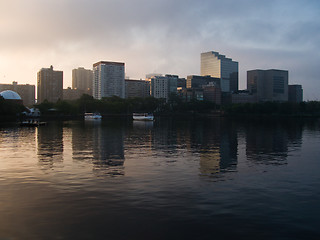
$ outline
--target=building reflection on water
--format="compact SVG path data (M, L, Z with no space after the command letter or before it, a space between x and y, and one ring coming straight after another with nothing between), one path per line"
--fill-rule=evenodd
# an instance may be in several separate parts
M69 155L72 156L72 160L92 165L93 171L100 175L104 174L111 175L124 175L124 129L122 125L112 122L106 122L90 123L80 122L76 124L69 125L62 122L51 122L46 126L37 128L37 152L39 164L46 169L53 168L56 163L63 163L64 158ZM68 144L71 144L71 149L68 149Z
M219 119L213 119L210 121L206 121L197 123L194 127L192 140L192 151L199 152L200 154L200 166L199 170L201 175L210 176L214 176L220 172L231 171L235 170L237 163L237 131L231 123L230 125Z
M156 152L156 155L162 157L168 162L176 162L180 155L180 159L184 153L181 149L185 149L195 157L199 158L199 171L200 175L212 177L220 177L219 173L236 171L237 169L239 154L239 148L243 148L246 159L257 164L275 164L277 165L286 164L287 157L290 151L293 151L301 147L303 126L295 121L283 122L277 120L273 122L248 120L244 121L224 119L220 118L201 120L186 121L169 118L161 118L156 121L153 126L146 131L142 130L142 134L147 135L151 133L151 151ZM149 141L146 137L143 141ZM137 125L133 128L138 129Z
M128 146L135 145L138 151L140 149L147 150L151 151L152 145L151 147L152 137L152 133L154 130L154 122L150 121L133 121L128 125L130 126L127 132L126 137L125 145Z
M261 122L250 122L250 124L246 124L246 151L247 159L255 163L260 164L271 164L278 165L287 164L287 159L289 152L301 147L302 139L302 125L298 123L291 121L265 121Z
M152 132L152 150L156 151L158 156L162 156L167 158L165 159L170 162L177 160L173 157L173 156L177 154L178 138L178 134L179 130L177 126L175 121L173 119L167 118L169 119L158 119ZM170 159L166 156L172 156L172 160Z
M157 156L164 156L167 162L174 162L186 155L186 151L191 155L191 159L195 157L199 159L199 170L201 175L214 176L218 173L224 171L231 171L235 169L237 164L237 132L234 127L224 123L219 119L201 120L188 121L169 118L161 118L156 121L152 134L152 150L157 152Z
M93 159L94 166L100 168L104 166L106 167L111 166L123 166L125 157L124 156L124 130L122 126L115 123L111 123L113 124L108 124L99 128L94 128L93 141Z
M116 175L124 175L124 162L125 158L124 153L124 126L120 123L112 121L106 122L84 122L81 127L73 128L72 136L73 158L76 160L90 160L92 163L94 171L99 174Z
M161 162L166 164L179 161L183 166L185 159L197 160L199 175L218 178L222 173L236 171L239 159L243 159L255 164L269 164L278 165L287 164L287 158L290 152L301 148L302 140L302 133L305 127L304 122L294 121L253 121L229 120L221 118L192 120L179 120L171 118L162 118L152 122L141 122L106 120L99 122L74 122L70 125L62 122L50 122L49 126L39 127L36 132L37 140L37 153L40 165L47 168L52 168L57 163L63 163L63 159L70 155L75 163L88 164L97 175L125 175L124 163L126 157L130 159L127 166L134 167L135 159L144 159L138 164L151 160Z
M47 126L37 128L37 153L40 165L46 168L53 168L54 164L59 163L63 161L63 126L61 122L52 122L49 127L45 127Z

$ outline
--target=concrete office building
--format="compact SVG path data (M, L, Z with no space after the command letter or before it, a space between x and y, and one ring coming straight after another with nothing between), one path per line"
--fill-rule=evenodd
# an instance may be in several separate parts
M204 100L207 101L213 102L218 105L221 105L221 88L212 84L207 84L209 85L203 86L203 92Z
M96 99L100 99L104 97L108 97L117 96L125 99L125 63L115 62L101 61L93 64L93 76L94 74L93 83L93 97Z
M220 78L216 78L209 76L205 76L189 75L191 76L187 76L187 90L189 91L184 91L183 94L183 98L187 100L188 101L193 98L193 99L209 101L214 102L219 105L221 104L221 88L220 86L221 80ZM198 96L202 95L202 98Z
M178 94L183 101L188 102L189 102L194 99L199 101L203 101L204 99L204 89L202 88L185 88L187 89L182 89L178 90Z
M0 84L0 91L10 90L15 92L19 94L20 95L24 105L26 106L30 106L30 107L35 104L35 85L23 84L17 84L19 83L14 81L12 84Z
M247 71L247 88L250 93L256 96L257 101L261 102L266 101L288 101L288 71L284 70L271 69L269 70L255 70Z
M249 91L245 90L240 90L237 92L233 92L235 93L230 94L230 98L231 98L229 103L235 104L248 103L256 103L256 96L250 93Z
M63 89L63 99L66 100L75 100L80 99L83 94L88 94L88 92L83 90L75 89L71 89L69 86L67 89Z
M63 71L55 71L53 70L53 66L49 67L51 68L42 68L37 74L37 99L38 103L42 103L45 100L47 100L54 103L58 101L59 99L63 100Z
M149 97L150 95L150 83L149 81L141 80L137 80L125 79L125 87L126 91L125 97L128 98L132 98L137 97L142 98Z
M220 84L221 80L222 79L209 76L204 76L191 75L187 76L187 85L186 83L187 88L202 88L202 86L205 86L212 83L217 87L220 87Z
M177 93L177 84L179 77L176 75L168 75L168 74L164 76L155 76L150 78L149 80L151 83L151 96L155 97L156 98L161 98L166 99L167 102L171 93Z
M92 95L93 76L93 71L91 70L85 69L82 67L77 68L79 69L73 69L72 72L72 89L82 90L85 93L89 95Z
M226 58L225 55L221 55L217 52L211 51L209 52L201 53L201 76L210 76L216 78L220 78L221 82L220 84L222 92L233 92L238 90L238 62L234 61L230 58Z
M177 83L177 88L180 89L185 89L186 87L186 79L184 78L178 78Z
M289 85L288 88L288 101L290 102L294 102L298 103L303 101L303 92L302 85L298 85L294 84L296 85Z

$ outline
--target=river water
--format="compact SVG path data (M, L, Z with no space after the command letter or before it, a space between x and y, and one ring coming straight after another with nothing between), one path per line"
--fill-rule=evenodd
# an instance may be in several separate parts
M104 120L100 122L71 121L51 122L38 128L22 128L15 126L0 126L0 239L199 239L320 239L320 120L283 119L279 120L228 120L224 119L190 120L162 118L152 123L127 120Z

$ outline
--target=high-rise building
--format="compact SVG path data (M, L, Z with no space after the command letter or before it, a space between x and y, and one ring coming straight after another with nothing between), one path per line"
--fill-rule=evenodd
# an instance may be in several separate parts
M16 92L20 95L24 105L26 106L30 106L30 107L35 104L35 85L23 84L17 84L19 83L14 81L12 84L0 84L0 92L6 90L10 90Z
M203 92L204 100L207 101L213 102L218 105L221 105L221 91L220 87L214 85L214 84L211 83L207 85L202 87L203 88Z
M184 78L178 78L177 83L177 88L180 89L185 89L186 87L186 79Z
M216 87L220 87L220 82L221 80L222 79L209 76L204 76L191 75L187 76L187 82L186 84L187 88L202 88L202 86L205 86L211 83L215 85Z
M231 92L238 91L238 62L234 61L230 58L226 58L225 55L221 55L217 52L211 51L209 52L201 53L201 76L209 76L221 79L221 88L222 92Z
M151 83L151 96L155 97L156 98L162 98L167 100L165 101L168 101L171 93L177 93L177 84L179 77L176 75L168 75L168 74L164 76L155 76L150 78L149 80Z
M93 82L93 98L100 99L104 97L108 97L117 96L125 99L125 64L118 62L113 62L101 61L93 64L93 73L94 77Z
M71 89L69 86L67 89L63 89L63 99L66 100L73 100L80 99L83 94L89 94L83 90L75 89Z
M53 70L53 66L49 67L51 68L42 68L37 74L37 103L41 103L45 100L49 101L50 102L57 102L60 98L62 101L63 97L63 71L55 71Z
M149 97L150 95L150 83L149 81L141 80L137 80L125 79L125 83L126 95L125 93L126 98L140 97L141 98Z
M82 67L77 68L79 69L73 69L72 72L72 89L76 89L81 90L85 93L89 95L92 95L93 76L93 71L91 70L85 69Z
M222 79L209 76L205 76L189 75L186 82L187 91L182 91L183 98L189 101L192 99L202 100L214 102L218 105L222 104L221 103L221 89L220 84L221 80Z
M296 84L294 85L289 85L288 88L288 101L293 102L294 102L298 103L303 101L303 92L302 85L298 85Z
M248 91L256 96L257 101L261 102L262 101L288 101L288 71L284 70L271 69L269 70L255 70L247 71L247 87Z

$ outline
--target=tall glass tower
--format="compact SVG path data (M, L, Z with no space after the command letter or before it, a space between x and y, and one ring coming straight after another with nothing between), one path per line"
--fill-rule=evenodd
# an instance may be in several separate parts
M209 52L201 53L201 76L209 76L221 79L221 88L222 92L233 92L238 91L238 62L234 61L230 58L226 58L225 55L221 55L217 52L211 51Z

